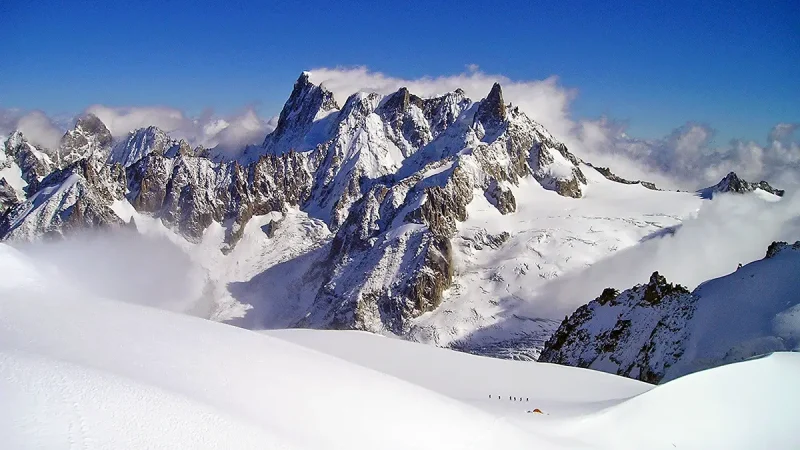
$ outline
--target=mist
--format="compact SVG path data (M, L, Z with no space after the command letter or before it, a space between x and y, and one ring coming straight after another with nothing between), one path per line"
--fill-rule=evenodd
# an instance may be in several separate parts
M678 283L691 290L706 281L735 271L739 263L744 264L763 258L770 243L779 240L790 242L800 240L800 195L795 194L775 202L766 201L755 195L716 195L713 200L705 202L696 217L688 219L674 229L674 233L664 232L645 240L634 247L619 251L581 271L566 274L544 286L533 301L520 307L520 313L559 320L580 306L594 299L608 286L622 290L647 282L654 270L665 276L669 282Z
M33 260L43 276L60 280L64 286L69 286L89 295L111 299L209 318L215 306L217 290L213 282L209 280L206 270L194 263L183 250L165 237L142 235L132 230L115 229L111 230L93 230L78 233L60 240L41 241L18 245L17 249Z

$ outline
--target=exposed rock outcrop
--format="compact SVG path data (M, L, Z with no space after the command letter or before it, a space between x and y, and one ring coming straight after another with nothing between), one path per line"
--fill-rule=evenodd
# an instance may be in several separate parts
M620 293L613 289L606 289L599 297L567 317L545 345L539 361L591 368L634 378L651 383L663 382L698 370L742 360L774 351L795 351L800 343L800 325L793 319L800 307L800 279L796 276L800 263L800 243L777 242L770 245L765 258L747 265L726 276L705 282L691 293L681 286L668 283L662 275L654 273L647 284L636 286Z
M89 158L94 158L104 162L109 157L113 141L111 133L102 121L93 114L87 114L79 119L76 123L74 129L66 132L62 138L58 151L58 167L65 167L79 160Z

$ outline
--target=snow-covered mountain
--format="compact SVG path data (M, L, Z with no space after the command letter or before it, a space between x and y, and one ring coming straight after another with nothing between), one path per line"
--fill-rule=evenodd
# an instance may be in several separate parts
M266 136L261 146L250 146L227 159L213 149L194 148L155 127L139 128L115 143L108 143L106 127L92 115L80 120L55 151L35 148L18 132L6 140L0 189L0 238L10 241L28 241L44 236L59 236L88 227L135 226L141 233L164 235L181 247L227 290L241 314L218 314L244 327L259 329L293 327L362 329L478 353L533 360L558 324L550 306L537 303L538 288L565 273L580 269L666 229L672 229L697 211L703 201L692 193L660 191L645 181L629 181L582 161L538 123L504 101L502 87L496 83L484 99L475 102L459 90L424 99L403 88L389 95L359 91L340 105L326 86L313 84L305 72L296 81L274 131Z
M774 188L766 181L761 181L757 183L742 180L735 172L731 172L715 185L699 190L698 194L704 198L711 199L715 194L722 193L745 193L759 190L780 197L784 196L784 190Z
M69 165L82 159L96 159L102 161L108 158L112 145L112 136L110 132L103 122L93 114L87 114L79 119L72 130L67 131L62 138L57 154L59 167L64 167Z
M609 372L653 383L668 381L692 372L777 351L800 351L800 240L792 245L779 241L770 246L764 259L745 265L729 275L706 282L691 292L681 286L668 283L663 276L655 272L647 283L621 292L608 288L595 300L580 308L565 320L546 344L539 360Z

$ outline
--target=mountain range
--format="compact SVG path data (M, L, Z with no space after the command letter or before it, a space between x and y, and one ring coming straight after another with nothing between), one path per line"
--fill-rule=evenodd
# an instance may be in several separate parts
M716 185L695 193L663 191L647 181L628 180L581 160L537 122L503 99L502 87L496 83L484 99L473 101L461 89L426 99L401 88L389 96L359 91L340 106L326 86L313 83L305 71L297 80L274 129L260 145L247 146L234 154L193 146L151 125L116 140L97 116L82 116L54 150L33 145L18 131L6 138L0 157L0 239L17 243L66 236L79 230L127 228L169 236L206 270L216 304L207 317L254 329L293 328L355 329L388 334L480 354L535 361L544 347L544 360L594 368L612 346L628 346L620 335L635 330L636 337L654 332L648 328L595 327L585 311L559 325L556 317L589 299L552 310L537 299L537 289L563 274L586 267L611 254L680 224L716 193L758 193L776 200L784 194L764 181L750 184L731 173ZM666 282L654 275L648 285L621 293L607 291L587 308L623 303L635 316L642 292L660 291ZM672 318L703 298L677 287L669 289L655 316ZM617 364L614 371L655 383L666 375L637 355ZM577 329L595 336L614 334L616 343L574 340ZM587 346L603 350L581 357Z

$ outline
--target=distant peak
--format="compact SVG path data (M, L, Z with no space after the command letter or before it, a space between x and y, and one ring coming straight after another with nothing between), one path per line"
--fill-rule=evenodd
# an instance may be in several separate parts
M494 128L506 121L507 115L506 106L503 99L502 89L499 83L494 83L487 97L481 101L475 116L475 122L479 122L483 125L484 129Z
M109 133L109 131L105 124L95 115L91 113L87 113L76 121L75 129L81 129L87 132L94 134L104 134Z
M740 179L737 174L733 171L731 171L724 177L722 181L736 181L740 180Z
M494 82L492 87L488 96L487 99L495 98L497 99L502 103L503 98L502 95L502 90L501 86L498 82Z
M421 108L423 104L422 99L410 93L406 87L401 87L400 89L386 98L381 108L382 111L397 113L407 111L411 104L414 104Z
M767 182L763 180L757 183L753 182L749 182L739 177L735 172L731 171L717 184L708 188L702 189L698 191L703 198L712 198L715 192L721 192L744 193L753 191L759 189L780 197L784 195L784 191L773 187Z

